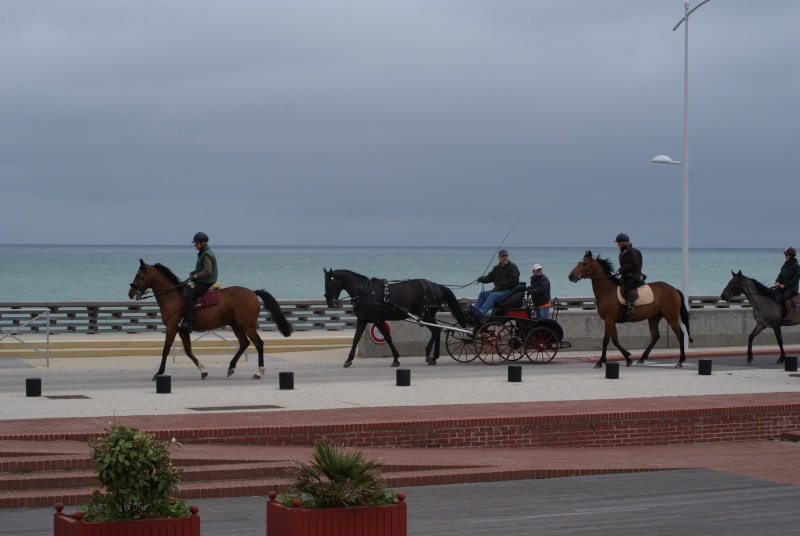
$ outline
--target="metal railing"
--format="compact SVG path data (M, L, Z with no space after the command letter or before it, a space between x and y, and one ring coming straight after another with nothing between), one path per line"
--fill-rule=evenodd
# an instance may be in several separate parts
M153 333L163 331L158 305L153 299L136 302L43 302L0 303L0 330L7 334L64 334ZM354 329L357 322L350 306L342 308L329 308L323 300L294 300L290 301L279 301L281 308L296 331L334 331ZM739 298L727 303L714 296L690 296L689 301L690 310L751 307L745 299ZM558 311L583 311L596 309L595 297L558 297ZM259 329L263 331L273 331L277 330L267 310L262 309L259 318Z

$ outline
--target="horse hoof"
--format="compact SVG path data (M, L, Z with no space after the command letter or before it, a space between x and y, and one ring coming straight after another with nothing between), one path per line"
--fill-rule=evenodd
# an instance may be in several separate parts
M785 358L781 357L776 361L776 364L781 364L785 363Z
M642 365L645 364L646 361L643 359L639 359L637 362L638 365Z
M684 368L683 367L683 364L680 362L678 362L675 366L675 368L680 369Z
M251 379L254 380L260 380L261 378L261 376L257 374L254 374Z
M432 360L428 360L427 364L430 365L437 365L437 361L434 359L430 359Z
M352 365L352 361L349 361L349 360L344 363L343 368L347 368L351 366Z
M632 360L628 359L626 359L626 368L632 366L633 362Z
M201 375L201 379L204 380L208 377L208 373L207 372L203 372Z
M391 367L399 367L399 361L394 361L391 365Z
M599 362L594 365L595 370L596 369L598 369L602 368L603 363L601 362Z
M235 369L233 368L229 368L227 372L227 377L228 377L232 376L235 372Z
M425 358L426 363L430 364L432 360L431 356L430 355L426 355L426 360Z

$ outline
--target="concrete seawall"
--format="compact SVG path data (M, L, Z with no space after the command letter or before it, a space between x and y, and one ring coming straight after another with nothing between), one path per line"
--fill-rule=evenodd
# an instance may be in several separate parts
M690 332L694 341L690 348L717 347L746 347L748 336L755 326L751 308L721 308L717 309L702 309L690 311ZM564 311L559 313L558 320L564 331L564 340L572 344L570 350L583 351L601 350L604 328L602 320L595 311ZM401 355L424 355L424 349L430 336L428 329L403 321L389 322L394 343ZM617 325L619 340L626 349L633 351L645 349L650 339L648 323L644 322ZM358 351L359 357L387 357L391 355L388 345L374 342L370 336L368 328L361 340ZM664 319L659 324L660 339L655 349L675 349L679 347L677 339ZM767 328L754 339L754 345L777 347L774 331ZM792 328L782 329L784 345L800 344L800 330ZM445 322L454 323L453 318L448 314L442 314L437 317ZM445 337L443 333L441 353L447 353L444 347ZM609 351L618 352L609 342Z

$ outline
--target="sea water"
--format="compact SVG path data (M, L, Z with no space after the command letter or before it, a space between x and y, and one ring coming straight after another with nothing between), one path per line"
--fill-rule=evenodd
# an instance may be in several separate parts
M279 300L323 299L324 287L323 268L348 269L368 276L391 280L422 278L450 286L458 297L474 298L480 292L480 285L470 283L497 264L496 248L434 247L316 247L230 246L213 245L220 271L220 281L223 286L238 285L253 289L266 289ZM0 302L96 302L125 301L141 259L149 264L162 263L183 280L195 267L196 253L192 244L179 246L57 245L0 245ZM732 269L769 285L773 283L784 260L781 251L762 249L691 249L689 257L689 295L694 296L718 296L730 278ZM583 297L593 295L589 281L569 283L567 275L584 254L584 248L507 247L512 261L520 268L522 280L529 281L534 263L541 264L551 283L551 295L562 297ZM647 282L664 281L679 289L681 284L681 250L677 248L641 248ZM613 244L592 249L593 254L609 258L617 268L618 249Z

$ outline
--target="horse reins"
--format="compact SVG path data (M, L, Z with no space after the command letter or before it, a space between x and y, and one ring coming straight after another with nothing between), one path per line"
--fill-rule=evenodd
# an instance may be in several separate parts
M189 279L187 279L175 286L169 287L156 291L150 287L149 287L143 291L141 287L146 275L147 274L141 276L137 282L130 284L130 287L136 289L137 292L134 299L138 301L150 297L156 297L171 290L180 288L184 286L188 283Z

